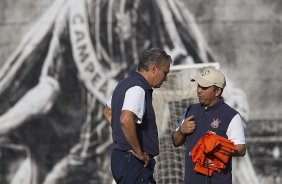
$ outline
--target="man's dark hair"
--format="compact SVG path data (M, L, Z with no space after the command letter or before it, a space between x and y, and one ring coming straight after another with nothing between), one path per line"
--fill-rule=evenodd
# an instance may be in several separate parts
M142 56L139 63L138 68L139 72L142 69L146 71L150 70L149 69L149 66L152 64L156 65L157 67L161 67L164 62L163 61L165 60L171 62L171 57L163 50L159 48L152 48L150 49L145 51Z

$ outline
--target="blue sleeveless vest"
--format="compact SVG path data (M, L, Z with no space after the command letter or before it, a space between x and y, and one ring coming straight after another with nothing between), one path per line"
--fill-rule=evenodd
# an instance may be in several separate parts
M141 124L136 124L137 136L142 150L148 153L152 156L155 156L159 154L159 149L158 134L155 116L155 114L152 103L152 94L153 90L149 84L143 76L137 72L133 72L130 76L120 82L115 89L112 96L112 104L111 102L112 109L112 127L113 149L115 149L124 151L132 149L127 142L123 134L120 124L120 117L126 91L130 88L134 86L139 86L144 89L145 93L145 112Z
M221 136L227 138L226 132L230 123L233 118L238 112L236 111L225 103L222 97L215 105L205 110L203 106L199 104L192 105L188 107L186 113L186 117L194 114L196 124L196 128L194 132L186 137L185 148L186 146L185 157L185 179L184 184L205 184L206 182L207 176L194 171L194 163L192 162L191 153L192 149L200 138L205 135L207 131L211 131L216 133L216 134ZM232 166L232 158L229 162L226 167L221 173L213 172L212 176L208 178L208 184L232 184L232 172L231 174Z

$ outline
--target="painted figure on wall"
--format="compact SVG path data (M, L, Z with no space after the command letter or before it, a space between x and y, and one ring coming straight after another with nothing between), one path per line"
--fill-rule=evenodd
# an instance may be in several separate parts
M214 62L212 54L200 32L191 14L181 1L157 0L123 0L119 1L109 0L91 0L87 1L67 0L56 0L53 4L40 18L35 26L27 33L18 47L0 70L0 160L1 164L0 183L11 183L16 184L20 181L25 184L50 183L103 183L108 184L112 181L109 167L110 158L109 153L111 144L110 129L102 115L102 109L117 82L127 76L130 71L136 68L141 53L151 47L157 47L165 49L172 57L175 65ZM230 102L237 106L238 110L247 121L248 115L248 107L246 103L238 103L245 100L242 92L234 88L228 93Z

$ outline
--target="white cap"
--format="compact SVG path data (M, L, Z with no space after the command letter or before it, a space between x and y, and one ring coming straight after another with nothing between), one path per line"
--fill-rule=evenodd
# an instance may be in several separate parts
M220 88L224 88L226 85L226 81L224 76L222 72L216 69L210 68L208 68L204 70L198 77L191 79L192 82L196 81L200 86L205 87L209 87L214 85L220 87Z

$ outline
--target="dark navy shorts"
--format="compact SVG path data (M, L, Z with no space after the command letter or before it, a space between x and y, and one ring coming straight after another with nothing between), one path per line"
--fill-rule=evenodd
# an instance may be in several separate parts
M117 150L113 150L112 152L111 161L111 166L112 174L117 184L154 184L156 183L153 177L155 162L154 158L150 158L150 160L148 166L144 168L144 163L138 159L131 153L130 152Z

